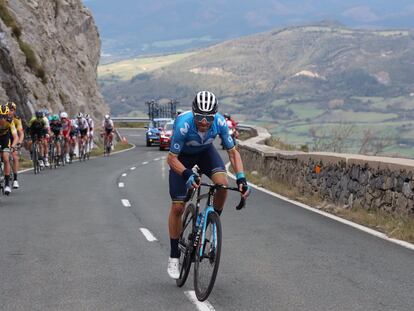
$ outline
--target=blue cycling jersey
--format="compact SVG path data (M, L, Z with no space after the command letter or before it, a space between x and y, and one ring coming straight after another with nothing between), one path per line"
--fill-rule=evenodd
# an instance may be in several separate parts
M170 146L170 152L177 154L196 154L201 152L212 144L218 134L222 140L225 149L229 150L234 147L234 142L232 138L229 134L229 130L225 118L219 113L216 114L213 123L208 131L204 133L198 131L195 123L193 114L190 110L179 115L175 121L173 133Z

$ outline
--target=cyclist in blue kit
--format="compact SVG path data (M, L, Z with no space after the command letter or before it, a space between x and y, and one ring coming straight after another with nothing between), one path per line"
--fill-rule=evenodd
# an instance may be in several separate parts
M176 119L170 146L170 150L167 160L170 167L169 178L169 189L172 202L169 217L169 230L171 249L167 272L172 279L178 279L180 274L179 260L180 252L178 245L178 241L181 230L181 217L185 208L184 200L188 189L200 187L197 183L197 175L190 169L197 164L202 173L209 177L216 184L228 185L226 170L222 159L212 143L218 134L221 138L225 149L227 150L232 168L236 173L237 183L245 198L251 193L243 171L243 163L231 137L224 117L218 113L218 102L216 96L208 91L198 92L192 103L192 111L183 112ZM220 215L228 193L225 189L219 189L216 194L213 203L216 212Z

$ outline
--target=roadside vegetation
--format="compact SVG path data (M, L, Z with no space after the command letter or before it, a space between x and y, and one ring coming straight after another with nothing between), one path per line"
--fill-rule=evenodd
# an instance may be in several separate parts
M99 142L95 144L95 148L91 150L91 156L103 156L104 152L103 146L103 142ZM117 142L115 145L114 150L110 151L113 152L124 150L132 147L134 145L127 143L121 142Z
M414 243L414 216L402 216L376 210L368 210L360 208L346 208L323 202L315 195L309 194L303 195L295 188L283 183L271 180L266 177L260 176L255 172L248 172L247 175L248 180L255 184L294 200L301 202L308 205L362 225L366 226L381 232L392 238L398 239Z
M148 125L148 122L114 122L115 127L118 128L143 128Z

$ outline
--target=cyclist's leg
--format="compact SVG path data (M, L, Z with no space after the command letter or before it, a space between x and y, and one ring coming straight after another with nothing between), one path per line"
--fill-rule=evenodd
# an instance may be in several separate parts
M171 249L170 257L175 258L179 258L180 254L178 247L178 240L181 230L182 223L181 222L181 217L184 211L185 205L184 200L187 193L186 182L181 175L170 169L169 174L169 190L172 201L169 217L169 229ZM197 155L193 155L189 156L180 155L178 159L187 168L192 168L196 164L198 157Z
M57 138L55 144L56 144L57 156L61 157L62 153L61 146L61 142L60 144L62 137L60 133L57 136Z
M13 168L12 168L14 176L14 180L17 180L17 174L19 167L19 160L18 151L16 150L14 150L11 155L12 156L14 161L13 162ZM13 144L13 138L11 138L11 144Z
M0 137L0 147L2 151L3 152L1 152L4 165L5 187L10 187L10 174L11 170L10 166L9 155L10 139L9 135L4 135Z
M202 171L206 175L216 184L228 185L228 180L226 172L224 163L222 159L213 145L209 145L211 146L203 152L198 164ZM223 189L219 189L214 196L213 205L217 213L220 215L226 200L227 196L227 190Z
M89 135L89 153L93 148L93 142L94 130L92 130L94 129L90 130Z

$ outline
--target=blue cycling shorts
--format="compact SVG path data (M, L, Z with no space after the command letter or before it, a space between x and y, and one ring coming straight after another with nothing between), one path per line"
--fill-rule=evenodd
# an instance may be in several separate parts
M211 180L211 176L217 173L222 172L226 172L225 168L224 163L218 152L211 143L210 146L199 153L190 155L186 154L179 154L178 159L186 168L191 169L194 165L198 165L201 170L202 174L207 175ZM172 201L183 201L187 193L186 182L181 175L170 169L169 174L169 190Z

